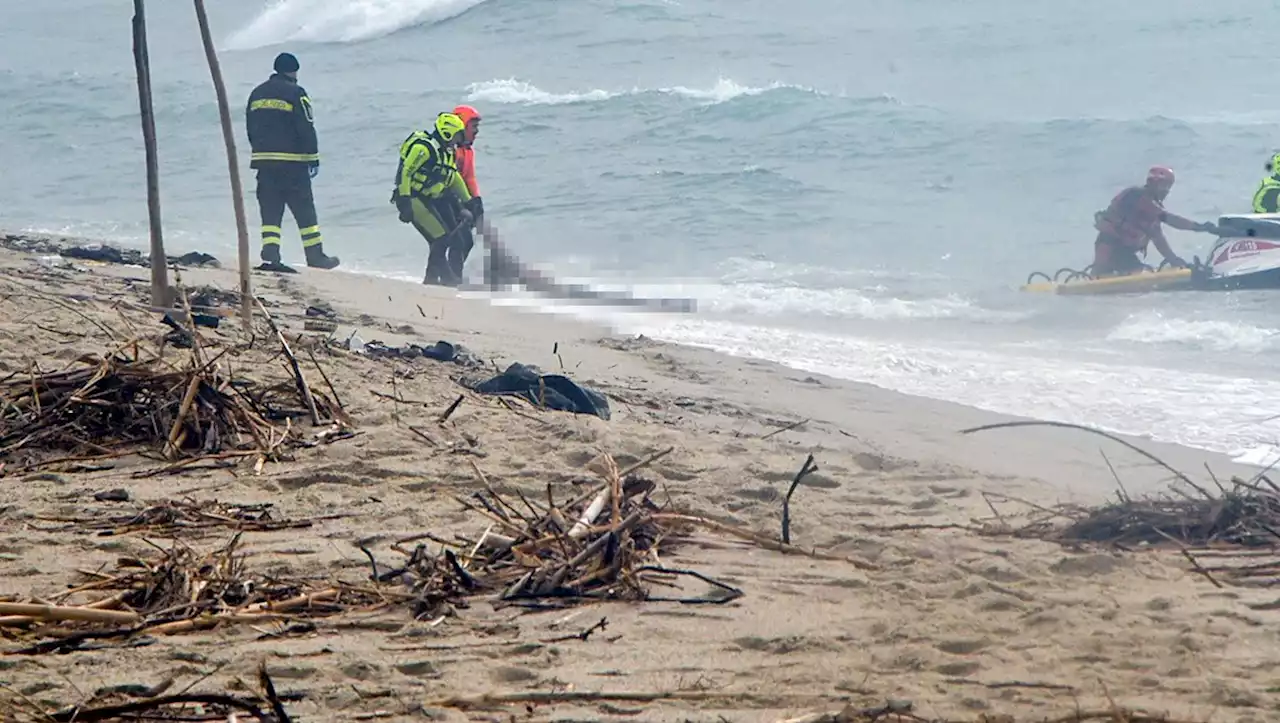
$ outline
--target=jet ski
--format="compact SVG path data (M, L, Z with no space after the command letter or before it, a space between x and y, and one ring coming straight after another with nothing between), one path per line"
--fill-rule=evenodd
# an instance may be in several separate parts
M1280 289L1280 214L1235 214L1219 216L1217 238L1203 262L1197 255L1189 268L1173 268L1163 265L1127 275L1094 277L1088 268L1082 270L1060 269L1052 278L1041 272L1033 272L1022 287L1021 291L1067 295L1090 295L1194 290L1213 291L1244 289Z
M1212 246L1203 264L1197 256L1192 266L1191 287L1202 290L1266 289L1280 289L1280 214L1241 214L1220 216L1218 223L1218 239Z

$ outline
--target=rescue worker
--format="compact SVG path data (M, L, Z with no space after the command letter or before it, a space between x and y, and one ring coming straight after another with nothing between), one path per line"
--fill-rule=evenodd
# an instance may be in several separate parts
M1139 251L1145 256L1148 242L1152 241L1165 260L1174 267L1184 268L1188 265L1172 251L1161 227L1162 222L1178 229L1206 232L1217 231L1213 223L1197 223L1164 210L1163 203L1174 183L1174 174L1169 168L1158 166L1150 169L1144 186L1132 186L1121 191L1112 200L1108 208L1095 214L1095 227L1099 232L1095 242L1095 257L1091 268L1094 276L1122 275L1138 272L1148 267L1138 258Z
M478 207L457 169L455 149L464 140L465 124L456 114L446 112L438 115L430 130L421 130L411 133L400 146L400 159L391 201L397 208L400 221L412 224L428 243L429 253L423 284L457 285L462 279L454 275L447 261L447 249L454 233L474 221Z
M465 127L464 138L455 151L458 170L464 181L473 200L474 224L465 226L461 229L448 246L448 262L453 275L458 278L462 278L465 263L474 245L472 226L479 228L482 222L483 206L475 176L474 153L473 145L477 135L481 117L479 113L473 106L460 105L453 108L453 113L463 120Z
M281 53L275 58L272 75L251 92L246 107L246 129L252 152L250 168L257 170L257 196L261 218L262 258L266 269L284 270L281 254L281 228L285 207L289 208L298 227L308 266L330 270L340 264L339 258L325 255L310 181L318 174L319 161L318 144L311 101L305 89L297 83L298 60L291 53Z
M1280 212L1280 153L1276 153L1266 164L1265 168L1270 174L1262 180L1253 198L1253 212L1261 214L1272 214Z

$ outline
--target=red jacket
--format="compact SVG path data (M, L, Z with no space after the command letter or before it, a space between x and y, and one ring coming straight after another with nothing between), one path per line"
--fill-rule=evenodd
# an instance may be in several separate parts
M464 145L458 147L455 151L455 157L459 171L463 179L467 186L472 197L479 196L480 194L475 176L474 157L474 149L468 145Z

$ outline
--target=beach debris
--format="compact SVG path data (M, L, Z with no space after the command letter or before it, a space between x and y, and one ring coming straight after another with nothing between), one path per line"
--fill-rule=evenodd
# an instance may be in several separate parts
M190 306L197 309L202 308L210 309L220 307L238 309L240 302L240 295L238 291L228 290L209 285L201 285L189 289L187 295Z
M784 497L781 527L781 539L784 544L790 544L790 500L799 483L807 476L818 470L818 466L814 461L814 456L810 453L797 473Z
M398 577L407 573L416 581L410 586L419 598L415 616L434 615L455 595L496 594L496 604L536 608L558 607L582 600L664 601L694 604L723 604L743 596L743 591L693 571L664 567L657 553L660 546L678 544L688 527L680 519L659 520L660 509L649 497L656 484L634 473L673 451L669 448L623 470L608 454L602 458L607 482L594 491L557 505L549 492L545 504L518 493L514 501L494 490L478 466L473 466L485 489L457 502L484 517L489 524L478 539L460 541L458 554L447 547L441 555L429 556L422 544L409 551L403 546L420 538L401 539L393 548L410 558L404 565L386 573L373 572L376 578ZM680 579L695 579L708 586L705 592L678 597L654 594L651 585L675 587Z
M74 259L104 263L139 266L150 266L150 256L137 249L120 248L109 244L97 243L75 244L68 239L12 234L5 234L0 237L0 247L24 253L39 254L43 256L56 255L66 259ZM175 256L166 255L168 265L221 268L220 262L213 256L198 250Z
M463 346L441 340L430 346L409 343L398 347L389 346L378 340L363 342L354 335L348 344L349 350L377 359L413 360L421 358L456 364L460 366L473 368L484 366L483 362Z
M100 723L147 720L152 721L257 721L261 723L292 723L283 703L287 700L299 700L301 695L283 695L278 693L265 663L258 667L258 683L264 693L260 696L245 695L242 687L239 694L204 692L191 690L200 680L176 693L168 693L178 681L170 677L154 685L118 685L99 688L81 702L49 711L26 695L13 695L0 688L0 711L6 714L4 720L16 723Z
M289 421L307 414L318 424L345 418L325 396L311 394L294 360L292 381L266 385L228 373L220 363L222 353L205 362L205 351L190 329L171 324L191 353L184 368L163 357L163 347L151 354L139 340L111 346L104 354L81 357L66 370L44 373L33 368L28 374L11 374L0 382L0 460L11 474L68 461L82 462L137 453L186 464L204 456L279 458L284 448L313 445Z
M611 415L607 398L596 390L581 386L562 374L542 374L538 367L516 363L512 364L502 373L485 381L469 386L475 393L491 395L511 395L521 397L536 407L596 416L608 421Z
M176 635L231 625L255 625L282 635L305 632L309 621L354 610L372 610L395 602L406 603L413 598L407 593L305 579L290 580L279 575L255 572L246 565L248 555L239 551L240 531L225 544L204 554L179 541L147 558L119 558L114 570L93 573L92 580L64 592L41 598L56 601L91 592L99 598L84 604L0 602L0 629L10 629L8 636L17 640L20 647L3 652L16 655L60 654L100 647L150 644L157 636ZM153 510L175 510L173 506L156 506Z
M30 655L81 650L87 645L142 644L148 639L229 625L273 626L286 612L292 625L345 613L407 608L416 620L448 617L474 597L487 595L496 605L543 609L599 600L724 604L742 597L742 590L693 571L664 566L657 552L661 546L667 554L691 526L679 515L664 518L649 496L656 484L635 473L673 451L669 448L622 470L608 454L603 459L605 484L563 504L556 504L549 491L545 504L518 493L513 500L497 492L473 463L486 491L457 501L485 519L486 526L479 538L444 542L436 553L422 543L408 550L407 543L438 539L430 534L403 539L391 547L408 559L396 566L380 565L372 552L361 546L372 568L365 582L343 582L258 573L250 569L238 546L243 533L307 526L313 521L273 519L270 506L168 501L149 505L128 514L107 513L71 518L40 518L67 525L53 530L180 537L224 527L237 530L229 542L205 554L180 541L147 557L121 557L113 571L84 572L93 579L72 589L26 601L0 602L0 629L15 629L21 647L6 653ZM683 594L657 594L656 587L679 589L683 580L698 580L704 589ZM99 597L77 605L66 600L89 592Z
M1054 422L1020 421L974 428L963 433L1017 426L1048 426L1075 429L1102 436L1142 455L1172 474L1174 480L1167 492L1140 498L1130 497L1117 475L1117 501L1100 506L1060 505L1051 509L1033 505L1039 514L1022 527L1011 527L1007 522L982 528L981 533L1039 539L1067 544L1094 543L1122 549L1170 547L1178 549L1194 570L1219 588L1225 583L1248 587L1280 587L1280 487L1266 476L1266 470L1247 480L1235 476L1225 485L1206 467L1210 477L1207 483L1199 483L1158 457L1114 435L1085 426ZM1202 558L1215 560L1215 564L1203 564Z
M182 532L225 529L241 531L269 531L311 527L316 519L289 520L276 518L273 503L226 503L215 500L200 502L189 498L181 500L165 500L150 504L137 506L131 511L100 510L95 514L76 517L39 517L41 522L62 522L63 526L55 528L39 528L45 531L70 532L95 532L101 536L125 535L140 532L155 536L172 536ZM129 493L123 489L114 489L94 494L95 501L130 502ZM336 519L347 515L331 515L320 519Z

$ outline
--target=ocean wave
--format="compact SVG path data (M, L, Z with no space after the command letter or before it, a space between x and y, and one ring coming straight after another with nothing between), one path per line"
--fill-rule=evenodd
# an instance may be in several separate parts
M683 86L664 87L652 89L633 88L629 90L611 90L597 89L559 93L546 91L528 82L514 78L492 80L468 85L466 89L470 101L506 104L533 105L560 105L590 103L606 101L616 98L649 95L670 95L711 104L723 103L740 97L755 96L775 91L788 90L817 95L827 95L822 91L805 86L777 82L761 87L744 86L730 79L720 77L710 88L694 88Z
M1275 444L1280 425L1267 401L1280 392L1280 382L1198 373L1182 374L1169 378L1158 394L1132 380L1152 376L1153 369L1120 363L1087 363L921 343L899 344L826 333L684 318L676 320L638 317L618 327L630 334L642 333L654 339L703 347L740 357L764 359L797 369L1002 413L1089 426L1121 434L1146 435L1156 440L1238 455L1256 446Z
M643 284L633 289L633 293L643 296L695 298L700 312L726 316L747 316L758 319L773 318L824 320L839 319L869 321L923 320L955 319L981 323L1014 322L1026 317L1030 312L1001 311L984 307L961 295L950 295L916 298L900 298L889 293L883 287L822 289L762 283L690 283L686 284Z
M245 27L232 34L225 42L227 50L249 50L282 43L301 41L349 43L381 37L408 27L440 22L459 15L485 0L276 0Z
M1203 350L1220 351L1260 352L1280 348L1280 329L1261 327L1246 323L1214 320L1166 320L1162 316L1131 316L1106 335L1109 341L1120 341L1156 345L1175 345Z

